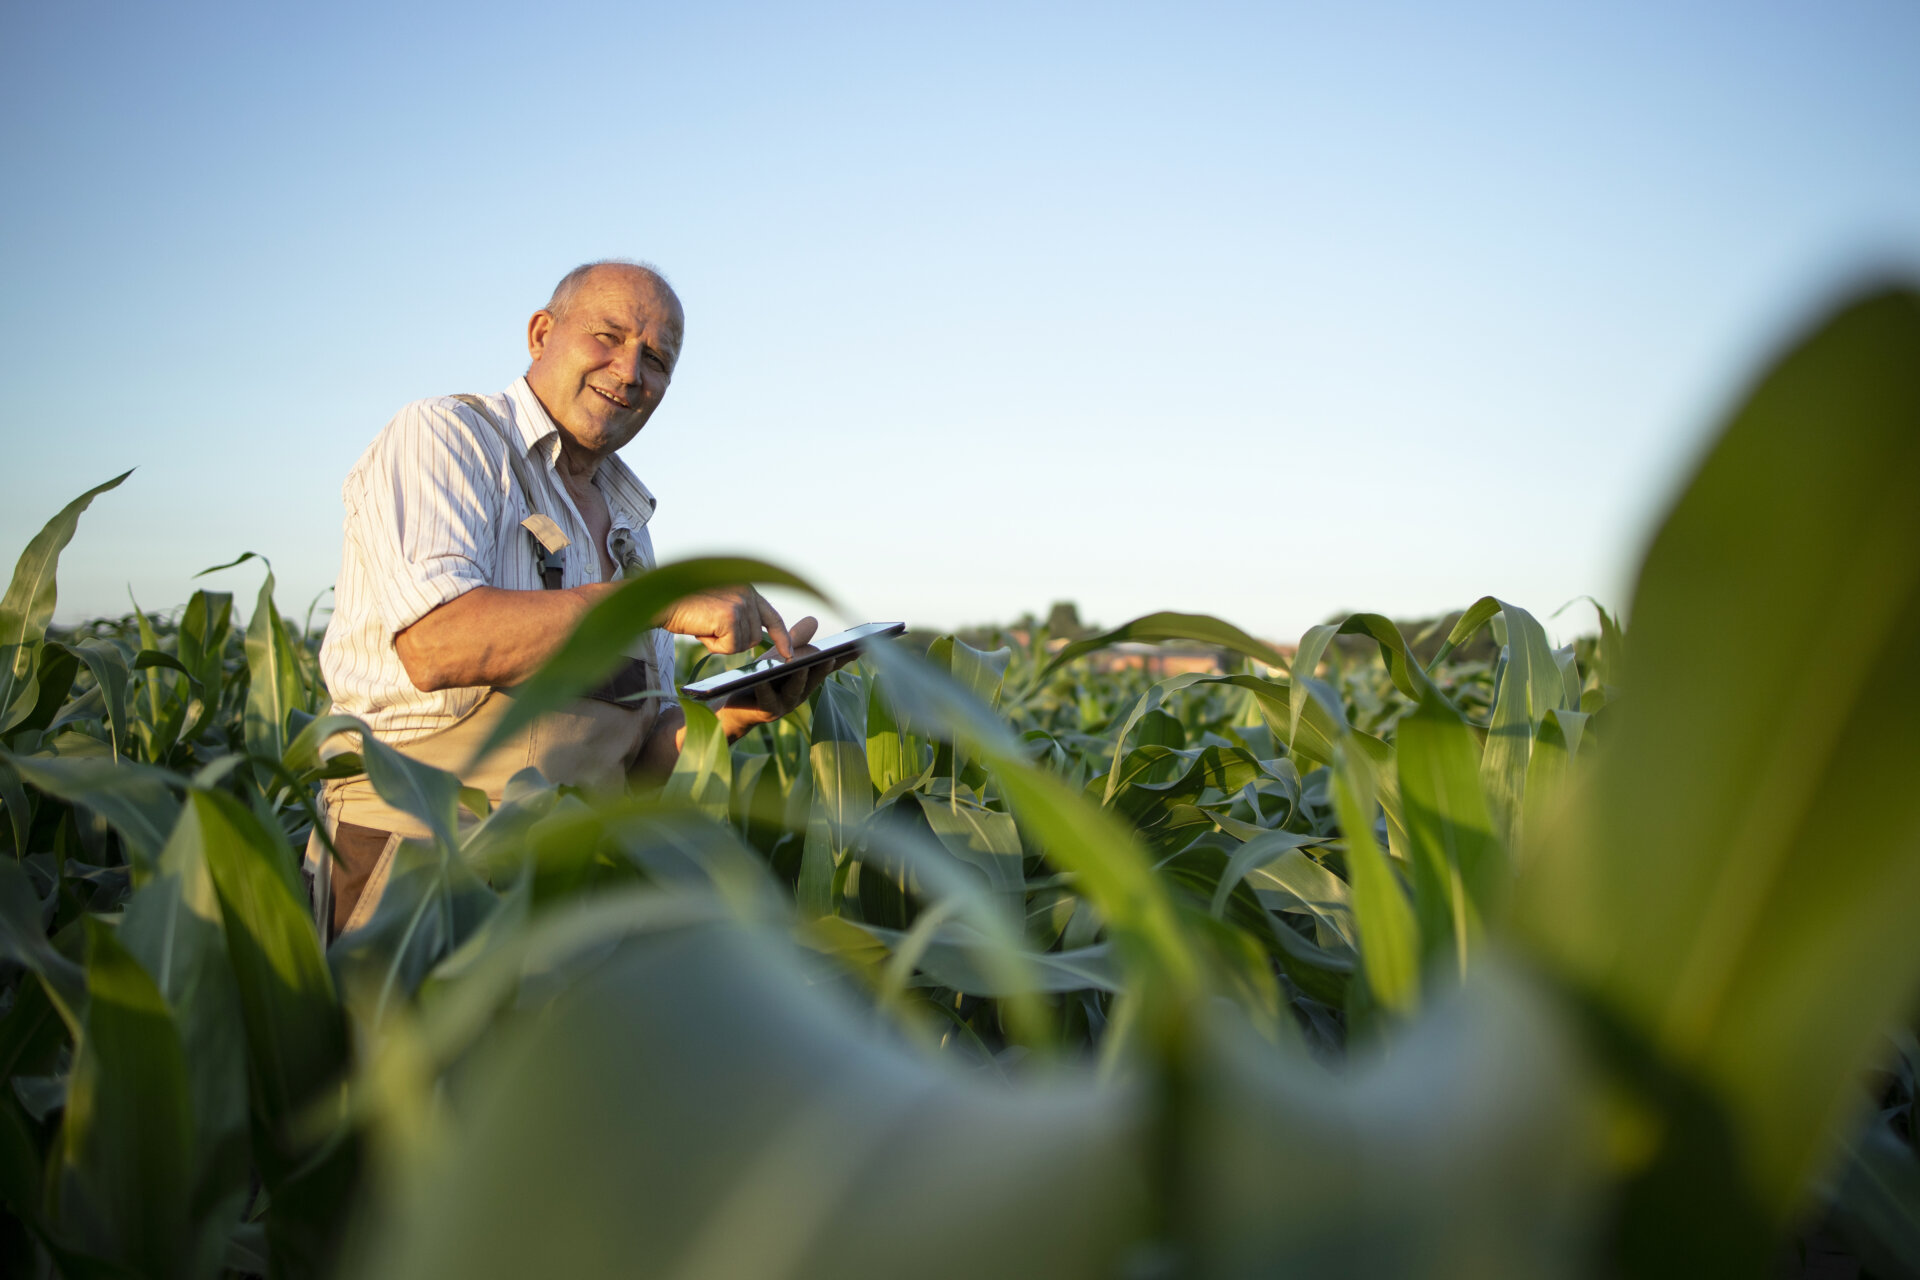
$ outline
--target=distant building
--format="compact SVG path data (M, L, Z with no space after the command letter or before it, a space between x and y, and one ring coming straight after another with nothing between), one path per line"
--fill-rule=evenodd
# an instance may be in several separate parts
M1123 642L1089 655L1087 660L1095 670L1110 671L1137 669L1159 678L1192 673L1226 673L1236 660L1228 651L1214 647L1173 643L1156 645L1131 642Z

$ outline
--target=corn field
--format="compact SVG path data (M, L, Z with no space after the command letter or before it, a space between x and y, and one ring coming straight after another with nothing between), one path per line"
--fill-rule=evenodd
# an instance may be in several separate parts
M1920 958L1920 472L1920 296L1894 290L1862 298L1816 325L1755 381L1649 542L1629 610L1562 649L1524 607L1488 596L1430 638L1368 613L1309 629L1289 658L1216 617L1160 613L1063 645L1031 631L1000 645L886 645L829 679L802 710L729 746L710 711L689 702L687 748L658 791L592 799L523 773L499 808L330 713L311 626L281 616L268 569L243 631L230 594L202 589L180 611L52 629L57 561L103 484L60 511L20 557L0 618L0 1241L6 1275L92 1277L1571 1276L1770 1273L1818 1232L1881 1276L1920 1274L1920 1186L1912 1119ZM406 846L372 923L324 945L299 871L321 781L358 772L435 836ZM811 590L791 572L748 559L670 562L614 593L516 698L516 715L537 716L594 686L666 605L693 591L745 581ZM1090 655L1120 641L1200 640L1233 655L1218 673L1096 672ZM1460 515L1549 539L1568 497L1546 476L1539 492L1471 495Z

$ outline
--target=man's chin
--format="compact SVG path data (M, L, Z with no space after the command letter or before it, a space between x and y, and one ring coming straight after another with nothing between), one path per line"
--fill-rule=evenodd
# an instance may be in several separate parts
M645 420L633 412L614 409L607 413L583 414L575 427L569 431L578 445L597 452L606 452L621 447L637 434Z

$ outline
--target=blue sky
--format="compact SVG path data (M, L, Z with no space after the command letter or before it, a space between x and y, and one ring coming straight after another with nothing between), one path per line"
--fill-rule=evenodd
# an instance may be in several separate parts
M1213 612L1283 641L1336 611L1429 614L1492 592L1546 614L1582 592L1622 604L1647 525L1763 356L1848 283L1887 272L1920 278L1920 6L1839 2L1808 4L929 5L9 5L0 19L0 374L8 388L0 484L0 556L11 557L67 497L131 465L135 476L90 511L61 569L61 618L183 602L195 571L253 549L273 558L285 610L300 613L338 567L340 478L401 403L434 393L498 390L524 369L524 322L562 272L585 258L627 254L660 262L687 301L688 345L666 404L624 455L663 499L654 534L665 556L742 549L805 572L858 614L943 626L1012 616L1066 597L1107 623L1161 607ZM251 564L215 580L250 596Z

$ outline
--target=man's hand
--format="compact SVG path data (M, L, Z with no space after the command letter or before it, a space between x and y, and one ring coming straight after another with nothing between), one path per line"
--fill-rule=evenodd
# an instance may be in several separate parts
M858 654L851 654L831 662L818 664L736 694L715 711L729 741L735 740L754 726L779 719L799 706L826 680L827 676L853 660ZM809 642L817 630L817 620L810 616L796 623L791 630L793 657L818 652Z
M784 659L792 658L793 642L779 614L749 585L690 595L666 610L657 624L671 632L699 640L709 652L727 654L742 652L760 641L763 634L770 639L776 652Z
M735 741L756 725L769 723L791 712L809 697L832 672L857 659L857 652L831 662L817 665L735 695L714 711L728 742ZM684 743L687 728L679 705L669 704L629 774L657 780L668 776ZM817 630L817 620L806 616L790 629L794 652L801 655L817 651L809 643Z

